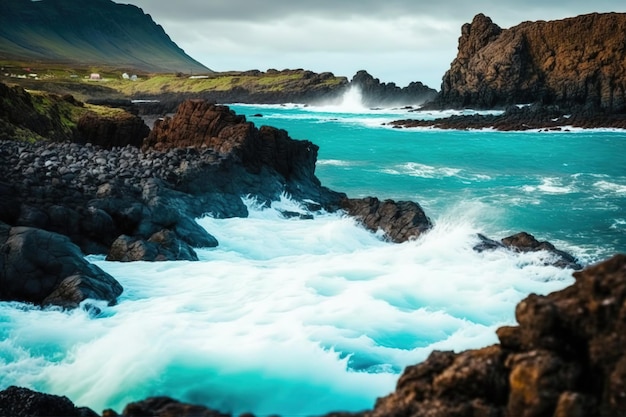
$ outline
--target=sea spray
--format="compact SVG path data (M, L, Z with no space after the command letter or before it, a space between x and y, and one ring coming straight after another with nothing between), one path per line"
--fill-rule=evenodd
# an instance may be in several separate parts
M135 263L113 263L90 257L99 266L115 276L127 289L115 307L102 306L102 315L94 317L82 309L66 312L54 310L16 309L12 304L0 307L0 330L5 340L0 346L0 355L7 370L0 375L0 385L18 384L69 396L74 402L99 410L110 406L120 410L125 403L153 395L167 395L237 413L251 411L261 415L275 413L286 416L320 414L333 410L357 410L371 407L375 398L391 391L403 367L423 360L434 349L467 349L495 342L495 327L513 323L514 304L530 292L546 293L571 283L570 272L544 266L541 254L514 254L505 250L479 254L471 249L477 241L470 209L465 217L452 215L435 220L436 228L419 240L398 245L387 243L341 214L317 214L313 220L284 219L280 213L283 209L303 210L299 205L284 199L274 207L262 209L249 200L250 219L198 219L199 223L221 240L219 248L199 250L201 262Z

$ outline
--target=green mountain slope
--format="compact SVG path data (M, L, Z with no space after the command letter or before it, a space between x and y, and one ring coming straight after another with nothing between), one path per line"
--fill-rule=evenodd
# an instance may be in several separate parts
M207 73L212 71L189 56L173 42L160 25L156 24L151 17L135 6L118 4L108 0L1 0L0 5L0 59L29 60L40 62L57 62L88 65L95 64L122 67L150 72L160 72Z

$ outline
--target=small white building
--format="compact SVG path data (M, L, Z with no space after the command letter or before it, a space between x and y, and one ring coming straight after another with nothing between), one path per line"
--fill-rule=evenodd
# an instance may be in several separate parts
M130 78L129 74L128 73L124 73L123 72L122 77L125 80L129 80Z
M134 75L130 76L130 80L132 81L136 81L138 80L138 76L133 74Z
M91 73L89 79L92 80L101 80L101 78L100 74L96 73Z

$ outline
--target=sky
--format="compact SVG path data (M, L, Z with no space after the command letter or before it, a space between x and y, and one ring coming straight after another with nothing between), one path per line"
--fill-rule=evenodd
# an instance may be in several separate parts
M470 0L201 0L114 0L118 3L134 4L150 15L186 53L214 71L285 69L301 68L317 72L329 71L349 79L358 71L364 69L382 82L394 82L399 86L404 86L413 81L419 81L439 91L442 78L456 54L462 24L470 22L477 13L484 13L503 29L526 21L560 19L593 12L626 12L626 3L622 0L570 0L566 2L539 0Z

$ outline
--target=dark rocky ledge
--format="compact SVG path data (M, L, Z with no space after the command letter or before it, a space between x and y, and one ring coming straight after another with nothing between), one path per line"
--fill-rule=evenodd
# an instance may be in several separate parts
M429 128L462 130L479 129L493 129L501 131L521 131L532 130L555 131L567 131L569 127L578 128L607 128L626 129L626 114L613 114L590 111L581 111L573 113L568 113L555 106L532 105L523 107L513 106L508 107L502 114L487 115L483 114L465 115L457 115L431 120L415 119L396 120L387 124L396 128L414 128L418 127Z
M518 325L501 327L496 331L500 343L483 348L456 353L449 351L434 351L424 362L407 367L398 381L394 392L376 401L373 409L355 413L341 412L328 413L326 417L455 417L488 416L492 417L521 416L527 417L626 416L626 351L626 255L617 255L612 258L574 274L575 284L546 296L531 294L517 305L515 314ZM38 393L22 388L10 387L0 392L0 415L31 416L97 416L92 410L77 408L65 398ZM199 405L186 404L167 397L154 397L127 405L121 416L192 417L224 417L228 415ZM103 415L109 417L118 415L114 410L104 410Z

